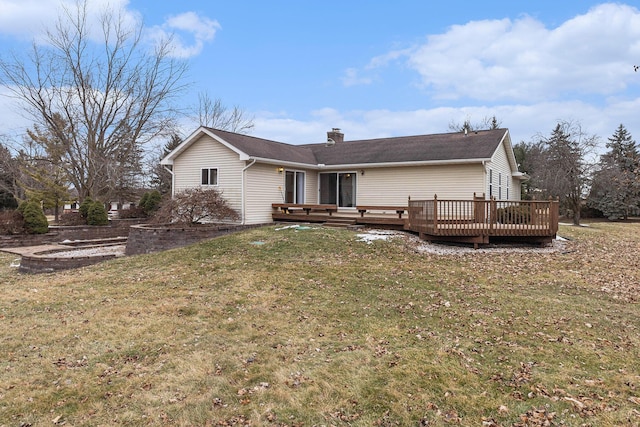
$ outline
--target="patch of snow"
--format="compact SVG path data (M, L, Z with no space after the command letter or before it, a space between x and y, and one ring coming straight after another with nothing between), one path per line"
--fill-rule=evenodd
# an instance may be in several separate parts
M370 230L365 233L357 234L358 241L366 242L367 244L371 244L375 241L380 240L387 241L391 238L401 235L402 233L386 230Z
M12 261L10 265L10 268L19 268L20 266L21 258L17 258Z

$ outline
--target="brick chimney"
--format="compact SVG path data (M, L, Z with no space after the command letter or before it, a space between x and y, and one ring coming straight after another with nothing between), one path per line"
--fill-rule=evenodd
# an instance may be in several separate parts
M344 135L340 130L339 128L333 128L332 130L327 132L327 145L332 145L335 143L342 143L344 140Z

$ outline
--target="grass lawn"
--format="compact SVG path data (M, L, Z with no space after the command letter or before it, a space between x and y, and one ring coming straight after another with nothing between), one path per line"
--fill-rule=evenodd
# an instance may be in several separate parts
M442 255L419 253L403 238L365 244L351 231L316 228L305 230L262 228L163 253L124 258L77 270L41 275L22 275L10 266L15 256L0 253L0 426L96 425L409 426L536 426L541 425L594 426L640 426L640 224L597 223L581 228L562 226L559 234L570 239L562 251L503 252Z

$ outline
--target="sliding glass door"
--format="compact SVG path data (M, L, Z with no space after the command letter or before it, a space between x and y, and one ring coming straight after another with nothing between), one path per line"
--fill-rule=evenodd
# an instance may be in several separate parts
M356 207L356 173L352 172L342 172L340 173L320 173L320 203L325 204L336 204L340 207Z

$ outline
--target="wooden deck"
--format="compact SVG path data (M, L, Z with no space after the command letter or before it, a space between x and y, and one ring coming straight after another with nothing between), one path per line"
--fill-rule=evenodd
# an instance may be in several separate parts
M272 215L274 221L286 221L369 226L405 230L417 233L422 238L428 241L444 241L468 243L473 244L476 248L481 244L487 244L493 241L509 241L529 243L548 244L555 238L558 228L558 201L507 201L485 200L483 196L469 200L439 200L435 196L433 200L409 200L407 207L399 206L358 206L354 209L339 209L334 205L288 204L272 204L274 211Z
M556 236L558 229L559 210L557 201L507 201L485 200L483 196L472 200L439 200L435 196L433 200L409 200L409 217L405 229L417 232L424 240L437 240L473 243L474 247L494 241L503 240L545 244L550 243Z
M372 226L393 229L404 230L408 219L402 214L409 211L407 207L378 207L371 206L359 207L348 209L340 209L335 205L292 204L282 203L274 203L272 217L274 221L282 221L303 222L354 225Z

